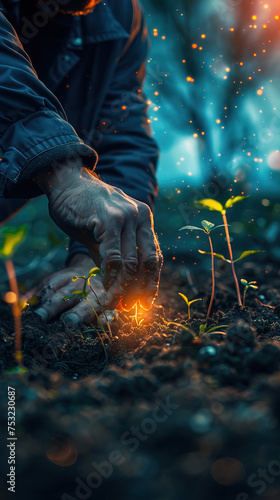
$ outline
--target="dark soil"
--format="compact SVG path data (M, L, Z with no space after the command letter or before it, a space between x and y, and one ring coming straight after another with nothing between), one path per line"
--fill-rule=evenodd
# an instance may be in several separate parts
M200 325L204 324L209 296L209 272L198 271L198 265L187 271L185 265L165 264L158 305L153 307L139 327L128 314L119 313L112 325L113 341L105 340L108 362L97 334L84 326L71 328L60 320L48 326L32 310L24 313L22 333L24 365L29 369L23 378L14 372L14 329L9 307L2 302L0 323L1 413L1 500L7 500L11 494L7 492L7 386L16 387L17 425L16 499L25 500L71 500L75 499L134 500L202 500L206 499L247 500L257 499L280 500L280 273L274 265L259 261L259 265L247 261L239 275L248 280L258 280L259 290L248 290L247 305L243 310L235 303L236 296L228 266L221 263L216 269L217 291L212 316L206 325L227 333L194 338L188 328L198 335ZM178 295L179 291L193 298L202 297L205 301L194 304L191 321L187 319L185 302ZM181 328L167 322L181 323Z

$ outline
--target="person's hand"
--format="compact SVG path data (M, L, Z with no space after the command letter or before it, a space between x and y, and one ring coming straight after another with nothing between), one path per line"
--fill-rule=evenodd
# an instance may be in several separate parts
M48 197L50 215L59 227L66 233L87 246L93 258L96 253L96 246L99 245L99 253L101 265L101 275L103 286L107 292L104 307L113 310L118 303L123 298L123 308L130 309L138 299L142 306L148 310L151 305L157 292L162 264L162 256L156 235L154 231L153 218L150 208L146 205L128 196L121 190L105 183L82 167L78 168L71 165L60 169L59 176L54 172L42 175L38 183Z
M38 314L46 321L51 321L62 315L62 319L66 322L77 324L80 322L89 323L95 320L95 314L89 305L85 300L73 295L71 299L64 301L63 298L71 295L74 290L82 290L85 282L81 279L74 282L71 279L76 276L88 275L89 272L95 265L90 257L84 254L76 254L71 259L68 267L49 276L34 290L34 295L36 295L40 301L39 307L34 311ZM102 321L104 310L107 316L109 311L105 311L105 299L106 293L99 275L91 279L91 283L96 295L87 287L88 293L88 298L93 307Z

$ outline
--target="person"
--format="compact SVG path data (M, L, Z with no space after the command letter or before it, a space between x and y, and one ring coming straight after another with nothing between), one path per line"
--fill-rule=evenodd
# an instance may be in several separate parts
M36 312L44 319L49 321L60 316L71 324L93 321L93 313L87 303L74 297L68 301L61 300L76 288L81 289L81 282L72 283L72 277L85 274L94 266L101 266L101 276L95 278L95 289L99 300L91 293L90 300L97 311L115 308L120 301L127 311L138 301L148 310L157 294L162 264L162 256L154 228L152 210L158 187L155 175L158 151L150 130L143 87L148 46L147 30L142 9L137 0L56 0L0 0L0 212L2 222L31 198L44 194L48 199L50 217L70 237L69 252L66 268L45 279L37 288L40 303Z

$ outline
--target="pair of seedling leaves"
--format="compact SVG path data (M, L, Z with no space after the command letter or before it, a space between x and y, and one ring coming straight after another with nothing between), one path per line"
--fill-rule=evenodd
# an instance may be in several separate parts
M74 295L79 296L85 298L87 298L88 295L87 284L90 288L90 282L91 278L97 275L100 275L100 268L96 267L93 267L89 272L88 276L77 276L72 278L72 282L76 282L79 278L84 280L84 285L82 290L72 291L72 296L68 296L64 297L63 298L64 301L69 300Z
M227 209L232 208L234 204L235 204L249 197L247 196L236 196L238 197L231 198L227 200L224 206L219 202L213 199L204 199L196 202L200 205L212 211L217 211L224 215L226 214ZM216 226L212 223L208 221L204 220L201 223L202 228L194 226L183 226L180 230L196 230L203 231L208 237L213 230L221 227L225 227L225 224L220 225ZM260 250L246 250L248 251L243 251L237 259L233 260L234 263L243 259L251 255L263 252ZM217 258L221 259L229 263L232 262L221 254L214 252L213 255ZM211 252L201 251L203 250L198 250L200 254L208 255L212 255Z

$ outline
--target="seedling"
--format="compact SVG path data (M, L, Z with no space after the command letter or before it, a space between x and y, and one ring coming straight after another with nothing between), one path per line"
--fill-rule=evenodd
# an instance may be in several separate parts
M189 301L187 297L184 294L180 293L178 294L183 298L187 305L188 309L188 319L191 319L191 309L190 309L192 304L198 301L204 300L200 298L199 299L195 299L191 301Z
M226 213L228 209L233 207L233 205L249 197L247 196L236 196L238 197L231 198L227 200L224 206L216 200L212 199L204 199L197 202L199 204L208 209L212 211L219 211L222 215L224 224L230 259L226 259L223 255L215 253L214 252L214 256L223 260L230 263L231 265L237 293L238 303L242 308L242 304L240 290L238 280L236 275L234 263L250 255L263 252L259 250L250 250L242 252L238 258L234 260L233 255L230 238L228 226ZM199 251L204 254L211 254L208 252Z
M201 324L199 328L199 336L202 337L206 335L210 335L217 334L226 335L226 333L222 331L216 330L219 328L225 328L229 326L227 325L222 325L211 327L210 329L206 330L206 324Z
M5 294L5 301L11 305L14 320L15 330L15 358L20 368L23 369L22 360L23 356L21 348L21 313L22 305L20 300L18 286L13 262L12 258L16 250L23 240L27 232L27 226L23 225L16 228L14 227L5 227L1 229L0 234L1 238L0 247L0 256L4 261L8 278L11 291Z
M208 221L204 220L201 223L202 227L203 228L201 228L194 226L185 226L180 229L180 231L183 230L196 230L203 231L208 237L210 247L211 261L212 283L212 288L211 297L207 313L207 315L206 319L208 319L210 315L214 299L215 289L215 282L214 261L214 254L212 241L211 236L210 234L212 230L222 227L224 227L224 225L220 225L216 226L212 223ZM204 253L200 251L199 249L199 252Z
M180 327L187 331L192 335L194 339L197 339L202 337L206 335L210 335L217 334L226 335L226 333L222 331L218 330L218 329L222 328L226 328L229 326L227 325L220 325L212 327L207 330L206 329L206 324L201 324L199 330L199 334L197 335L191 328L179 323L173 322L168 322L164 320L163 320L167 327L168 326L173 325L179 327Z
M245 307L245 304L246 294L249 288L256 289L254 290L258 289L258 285L257 287L256 284L258 282L254 281L248 282L248 281L244 279L240 279L241 283L245 288L244 287L243 300L243 307Z
M72 296L67 296L62 299L66 301L70 299L73 295L81 297L85 299L88 303L94 313L98 323L100 327L104 334L108 337L108 335L101 321L97 312L91 303L88 298L88 294L87 285L95 296L105 317L107 324L110 337L112 338L112 333L109 321L105 312L102 307L98 297L90 282L91 278L100 274L100 270L97 266L89 271L88 276L81 276L73 277L71 281L75 282L79 279L84 279L84 285L82 290L76 290L72 292ZM107 353L102 336L96 328L96 330L103 347L107 362ZM86 330L89 331L91 330Z

